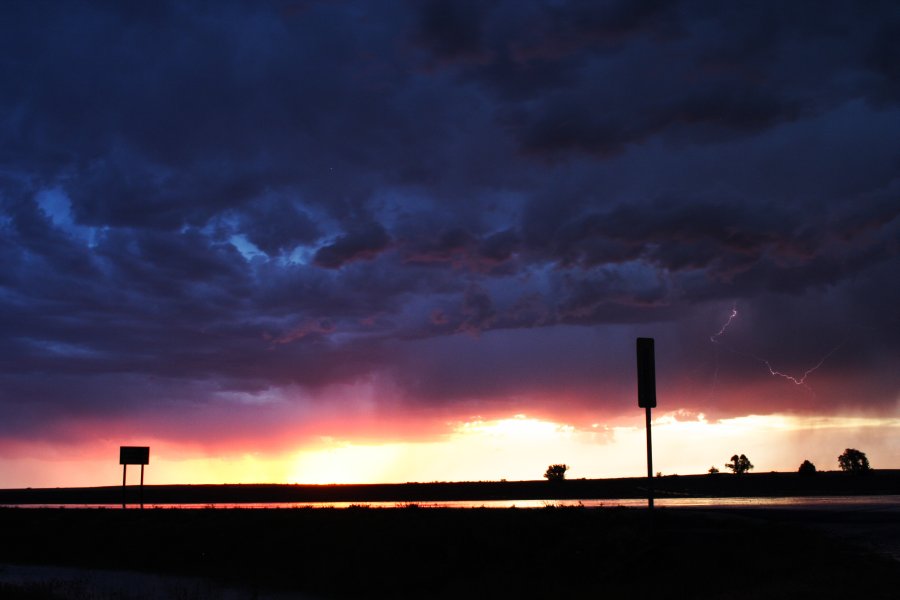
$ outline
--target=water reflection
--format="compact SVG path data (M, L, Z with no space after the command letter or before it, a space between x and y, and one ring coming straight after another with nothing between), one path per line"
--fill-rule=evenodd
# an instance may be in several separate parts
M647 503L646 499L620 499L540 500L481 500L402 502L327 502L237 503L165 504L148 504L146 508L157 509L298 509L302 508L333 509L365 508L380 509L428 508L461 508L466 509L481 508L504 509L512 508L529 509L556 507L582 507L589 508L612 507L644 507ZM655 500L656 505L662 507L729 508L800 508L807 509L824 508L831 509L845 507L889 508L900 509L900 495L882 495L878 496L824 496L763 498L758 497L704 498L664 498ZM31 508L70 508L121 509L121 504L41 504L37 505L0 505L8 507ZM128 508L136 508L135 504Z

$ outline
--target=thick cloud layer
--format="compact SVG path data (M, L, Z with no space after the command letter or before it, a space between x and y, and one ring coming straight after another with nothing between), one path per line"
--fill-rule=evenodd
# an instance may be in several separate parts
M617 414L631 407L633 336L657 336L662 389L672 406L719 416L763 412L895 414L900 390L900 70L900 7L894 2L516 2L146 3L5 3L0 14L0 324L0 436L33 436L66 420L154 414L159 424L201 406L196 431L270 425L274 414L313 420L316 414L486 413L519 410L559 415ZM370 390L365 401L345 398L340 387Z

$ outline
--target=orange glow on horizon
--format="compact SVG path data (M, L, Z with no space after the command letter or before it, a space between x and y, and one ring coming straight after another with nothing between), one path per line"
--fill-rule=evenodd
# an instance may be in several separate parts
M383 483L417 481L539 480L548 464L556 463L570 464L569 478L601 478L645 475L645 433L641 418L617 424L596 423L578 427L520 414L498 419L474 419L444 424L443 433L426 440L376 442L322 437L311 440L306 446L279 452L232 451L224 455L165 439L122 439L121 444L151 445L151 460L144 477L147 484L202 483ZM758 472L795 470L803 460L810 459L821 470L835 470L837 456L845 447L856 447L866 452L874 468L900 468L900 418L764 416L754 415L710 422L702 414L661 413L653 419L654 469L665 474L703 473L711 466L722 467L734 452L750 456ZM2 467L0 488L117 485L121 480L121 469L116 460L118 444L108 439L91 445L58 448L49 445L25 447L0 455Z

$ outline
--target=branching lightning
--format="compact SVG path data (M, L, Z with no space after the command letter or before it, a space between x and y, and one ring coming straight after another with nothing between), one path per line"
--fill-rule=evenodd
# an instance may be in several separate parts
M799 378L783 373L773 369L769 361L755 357L756 358L764 363L772 376L777 376L782 377L798 385L802 385L806 386L806 380L808 376L822 366L826 360L840 348L842 344L839 344L826 354L816 365L805 371L801 377Z
M753 354L737 350L721 342L721 338L725 335L729 327L738 316L737 304L733 304L730 315L726 321L717 332L709 337L711 342L728 350L733 353L753 359L759 362L765 366L771 376L784 378L794 384L805 388L811 391L811 389L806 382L809 376L821 367L827 360L832 355L844 344L842 343L837 345L827 353L813 366L805 371L802 376L798 377L779 371L772 367L770 361ZM716 360L715 381L717 384L719 367L717 354Z

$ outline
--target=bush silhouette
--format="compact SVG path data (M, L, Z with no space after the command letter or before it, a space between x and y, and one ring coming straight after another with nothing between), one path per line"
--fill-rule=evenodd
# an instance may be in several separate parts
M858 473L862 473L870 470L870 465L865 453L853 448L847 448L838 458L840 468L844 471Z
M754 466L744 454L739 455L733 455L731 458L732 463L726 463L725 466L731 470L737 475L741 475L754 468Z
M808 460L804 460L797 471L801 475L811 475L817 472L815 465Z
M570 467L564 464L555 464L549 466L543 476L549 481L563 481L565 478L565 473Z

